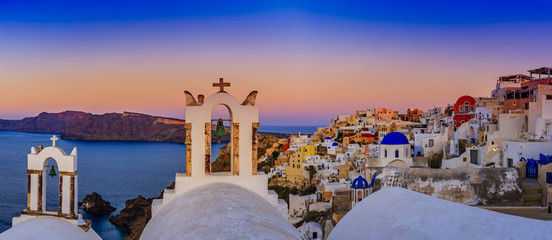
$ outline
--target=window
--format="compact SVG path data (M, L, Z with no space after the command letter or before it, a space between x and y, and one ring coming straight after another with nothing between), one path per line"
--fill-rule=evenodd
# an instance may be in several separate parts
M387 149L385 149L384 153L384 157L387 158Z
M470 111L474 112L474 106L470 106Z
M293 164L293 168L295 168L295 164Z
M316 231L312 233L312 239L315 240L313 239L318 239L318 231L317 233Z
M395 158L399 158L399 150L395 150Z
M508 158L507 160L508 162L508 166L509 168L513 167L513 159L512 158Z
M434 141L435 140L431 139L429 141L429 147L433 147L434 145Z
M459 107L459 112L463 112L464 110L463 106L461 104Z

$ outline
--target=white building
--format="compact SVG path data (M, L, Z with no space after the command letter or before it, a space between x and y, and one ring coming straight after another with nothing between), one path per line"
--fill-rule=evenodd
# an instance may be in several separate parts
M321 225L316 222L307 222L309 223L305 223L300 227L297 229L301 232L302 239L309 239L316 240L323 239L323 230L321 226Z
M381 142L380 146L379 163L379 167L391 166L408 168L413 165L412 157L411 146L408 140L405 135L399 132L390 132L385 136Z
M515 167L517 163L521 158L530 159L539 159L540 154L552 155L552 141L503 141L503 158L502 167Z
M308 195L302 196L290 194L289 197L289 211L288 213L290 217L297 217L301 218L304 217L308 210L312 195Z

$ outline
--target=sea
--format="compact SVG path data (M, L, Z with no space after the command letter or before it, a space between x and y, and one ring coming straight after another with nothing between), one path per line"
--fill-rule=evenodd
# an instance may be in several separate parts
M140 142L106 141L82 141L58 140L55 144L69 154L75 146L78 152L78 198L80 202L86 195L95 192L99 193L103 199L109 201L117 210L109 214L101 216L92 216L81 210L85 219L90 219L93 229L104 239L124 239L126 233L108 221L110 216L118 214L125 206L126 200L135 198L139 195L147 198L158 197L162 191L174 181L176 173L185 172L185 145L174 143ZM27 199L27 156L31 151L31 147L41 145L46 147L52 144L51 138L53 134L0 131L0 233L10 228L12 219L26 208ZM47 176L46 187L46 204L48 209L53 209L58 207L59 175L54 177ZM313 134L316 130L317 126L261 126L259 130L265 132ZM219 149L228 143L214 143L212 147L212 160L216 159ZM56 164L53 160L49 165Z

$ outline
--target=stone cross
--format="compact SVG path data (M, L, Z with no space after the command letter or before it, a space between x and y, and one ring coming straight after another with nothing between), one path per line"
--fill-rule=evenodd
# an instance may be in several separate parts
M49 139L52 140L52 146L54 147L57 145L55 145L57 140L60 140L57 138L56 137L54 134L52 138Z
M225 92L224 89L225 85L227 87L230 87L230 83L226 82L227 83L223 82L223 78L219 78L219 83L213 83L213 87L220 87L219 93L220 92Z

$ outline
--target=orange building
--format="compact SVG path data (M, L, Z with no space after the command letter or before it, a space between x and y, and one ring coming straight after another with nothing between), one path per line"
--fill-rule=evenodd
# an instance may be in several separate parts
M399 115L402 121L419 122L420 120L420 116L422 116L423 112L423 111L416 108L412 110L409 107L406 114L401 114Z

